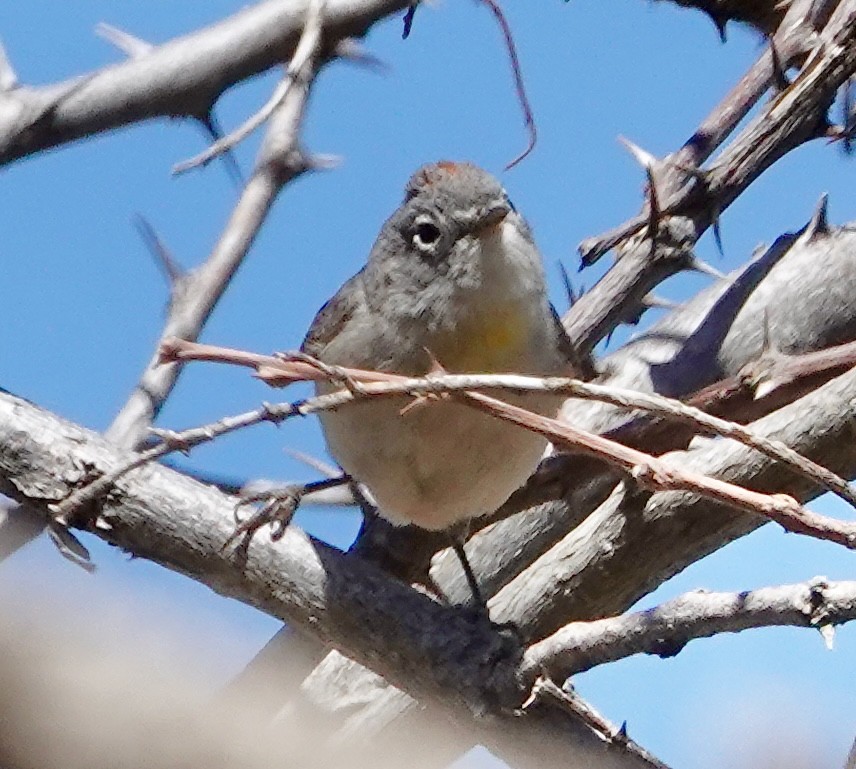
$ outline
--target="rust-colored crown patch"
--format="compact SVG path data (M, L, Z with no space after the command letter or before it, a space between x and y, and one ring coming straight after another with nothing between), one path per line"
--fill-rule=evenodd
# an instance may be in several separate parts
M405 201L413 197L423 188L433 186L445 176L456 174L461 170L462 164L453 161L443 160L433 164L426 165L416 171L410 179L407 185L405 193Z

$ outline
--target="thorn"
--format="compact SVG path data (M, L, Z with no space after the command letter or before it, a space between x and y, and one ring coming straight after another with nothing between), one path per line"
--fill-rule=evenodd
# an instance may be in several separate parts
M407 39L411 33L416 10L418 6L418 2L413 2L408 8L403 18L403 26L402 39Z
M89 573L96 572L96 566L92 561L88 550L68 528L55 522L49 522L46 530L48 535L60 554L69 561L82 568Z
M340 477L343 473L338 467L331 465L315 457L303 452L297 450L286 448L285 452L294 459L317 471L328 478Z
M764 398L773 392L779 387L780 383L774 380L762 380L755 385L753 393L753 400L757 401Z
M136 214L134 218L134 224L141 238L158 265L162 268L167 278L170 288L174 288L184 275L183 270L163 243L151 223L141 214Z
M723 273L707 263L694 256L690 258L688 269L713 277L719 280L726 280L727 276Z
M727 43L727 32L726 27L729 20L727 16L721 16L711 11L707 11L708 16L713 23L715 27L721 43Z
M724 258L724 252L720 222L720 213L717 206L715 206L712 211L712 232L715 244L720 257Z
M832 651L834 647L835 633L835 627L831 624L825 624L818 627L818 629L824 641L827 650Z
M618 140L631 154L634 158L643 168L647 170L654 167L658 162L656 157L641 148L623 136L619 136Z
M344 38L336 43L334 50L335 55L342 59L365 67L378 73L387 74L390 70L390 66L380 58L370 53L354 38Z
M558 264L564 287L568 304L568 309L574 306L578 298L575 292L568 272L563 262L559 260Z
M828 203L828 192L821 195L811 219L804 230L803 236L807 241L811 241L829 234L830 230L827 213Z
M238 190L244 187L245 180L239 164L235 155L231 148L227 148L222 154L223 163L231 180L235 185ZM215 143L221 140L224 134L218 120L212 109L204 116L197 118L199 122L202 126L207 136Z
M0 43L0 92L5 92L13 90L19 85L16 74L12 66L4 47Z
M767 251L768 247L765 243L759 242L754 248L751 253L750 258L753 260L760 256Z
M647 293L640 302L644 308L661 308L670 310L674 310L680 306L680 303L658 296L652 293Z
M136 59L146 55L155 47L146 41L136 37L107 23L101 22L95 26L95 34L113 45L124 53L131 59Z
M770 47L772 74L772 83L779 92L786 90L791 84L787 77L784 66L775 44L775 37L770 37Z
M429 359L429 365L426 376L436 375L441 376L448 372L429 348L423 347Z
M305 158L306 169L310 171L318 171L331 170L337 168L344 162L341 156L333 154L313 154Z

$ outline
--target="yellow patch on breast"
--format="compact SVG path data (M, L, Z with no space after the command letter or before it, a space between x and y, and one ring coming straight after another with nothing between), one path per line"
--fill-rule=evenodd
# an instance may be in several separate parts
M494 373L519 371L532 352L527 349L532 337L530 314L520 307L499 308L488 314L483 314L461 323L454 333L441 334L434 342L431 351L443 367L452 372L465 373Z

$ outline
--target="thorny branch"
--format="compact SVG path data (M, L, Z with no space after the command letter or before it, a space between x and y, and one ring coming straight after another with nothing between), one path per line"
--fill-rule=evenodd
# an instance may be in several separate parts
M818 627L829 638L827 627L856 617L856 583L816 579L807 584L763 589L741 594L692 593L646 612L566 625L547 639L529 645L519 656L495 627L445 607L381 574L369 565L309 539L296 528L289 529L280 544L253 541L239 554L223 554L220 546L229 533L229 498L164 468L152 467L125 479L104 508L105 524L94 532L136 554L193 574L219 591L248 602L276 616L300 624L361 659L420 697L439 697L454 710L460 706L497 709L501 724L517 707L537 725L538 709L531 706L538 696L545 672L555 679L635 653L675 654L689 639L754 627L787 624ZM0 393L0 490L40 506L74 486L82 465L103 468L123 464L120 451L93 434L62 421L19 399ZM397 617L394 632L389 632L388 617ZM239 558L242 568L235 570L234 557Z
M650 211L645 211L606 235L584 241L580 246L583 266L591 263L609 250L618 247L618 261L596 285L573 305L564 318L566 330L581 352L588 352L618 324L638 315L641 300L658 283L678 271L693 268L692 246L751 182L786 153L809 140L827 135L826 113L838 91L856 71L856 1L842 0L820 32L806 22L813 3L799 0L791 6L773 40L785 66L803 55L803 66L795 80L760 109L759 113L721 152L709 169L699 166L720 145L775 80L775 57L767 50L727 98L713 112L679 152L656 163L651 173L655 182L650 199L656 199L660 214L652 225Z
M634 654L643 653L666 657L678 654L690 640L754 628L785 625L816 628L822 633L827 644L831 648L833 627L856 618L856 582L831 582L819 577L806 583L763 588L739 593L721 593L698 590L684 594L648 610L586 622L571 623L526 649L521 666L523 675L545 673L558 680Z
M173 297L161 339L175 336L186 339L196 338L246 256L274 201L285 185L314 166L312 159L306 156L299 147L299 134L310 89L319 64L323 3L313 1L308 7L304 29L282 85L277 91L277 101L263 116L271 121L253 171L218 242L205 263L173 285ZM174 386L180 370L178 366L160 366L156 354L149 364L133 394L107 431L107 437L124 445L138 445Z
M545 641L530 645L519 658L496 637L496 629L441 606L356 559L350 559L317 542L310 543L298 529L289 529L279 545L254 541L239 556L244 567L238 571L219 547L229 530L229 498L166 469L152 467L125 480L104 509L106 526L94 532L137 554L193 574L218 590L249 602L274 615L300 623L368 663L419 696L440 696L453 710L461 704L504 708L531 699L533 683L547 669L557 676L641 651L671 654L689 639L744 628L783 623L823 628L852 618L856 612L856 585L816 580L806 585L770 588L736 596L696 593L644 613L586 623L572 623ZM81 466L105 467L123 463L118 451L91 433L62 422L22 400L3 394L0 398L0 489L38 505L72 486ZM625 624L637 630L617 637L613 631ZM385 618L399 617L391 635ZM539 710L526 707L523 712L534 718ZM494 648L487 656L475 650ZM457 643L464 644L460 653L453 652ZM447 667L450 663L457 666L453 676Z
M287 529L278 544L257 538L237 550L224 552L222 546L231 533L234 499L161 466L151 465L123 478L100 510L101 523L92 533L130 552L199 579L222 594L232 596L280 619L296 624L376 670L424 702L442 704L460 724L468 722L473 713L495 713L499 720L481 729L511 728L519 717L513 710L529 696L514 673L519 655L517 641L473 613L446 606L382 573L375 567L310 538L294 526ZM93 433L63 421L16 397L0 393L0 491L42 507L65 495L80 482L82 466L106 472L125 461L127 454ZM557 756L571 744L577 757L599 751L598 740L569 718L556 730L555 715L534 708L526 713L526 726L545 752ZM618 756L605 764L613 768L650 766L643 759L624 765Z
M0 165L57 145L151 118L184 116L195 120L207 115L222 93L231 86L290 59L304 30L306 3L293 0L269 0L251 6L218 23L153 48L148 54L57 84L37 88L21 87L0 95L0 155ZM363 36L377 22L408 7L408 0L329 0L325 13L324 40L334 41Z
M263 421L278 423L291 417L339 408L373 397L410 396L417 407L430 407L430 397L456 394L467 404L542 434L560 448L597 457L627 473L639 485L652 491L672 489L691 491L746 511L768 517L788 529L856 548L856 525L811 513L787 495L767 495L676 468L665 460L512 405L474 390L487 389L558 392L634 408L653 406L661 414L692 422L698 427L719 431L788 464L790 468L828 487L830 483L852 503L854 496L844 480L784 446L757 436L738 425L720 420L660 396L640 395L563 378L540 378L511 375L435 375L420 379L409 379L396 375L323 365L303 354L296 360L262 356L171 339L164 350L167 360L200 359L253 365L262 378L278 382L321 378L345 383L344 389L298 403L268 404L257 410L183 433L160 433L164 443L138 455L133 461L102 477L52 507L58 523L68 524L80 509L98 500L126 472L175 450L185 450L226 433Z
M317 164L299 148L299 134L310 89L320 64L321 34L325 4L314 0L308 6L303 30L282 86L277 91L277 101L265 115L270 124L251 177L246 185L220 238L207 260L192 272L178 274L171 263L167 264L171 285L171 300L161 339L176 336L187 339L196 339L246 256L274 201L286 184ZM172 391L180 372L179 365L162 366L155 355L148 364L133 392L106 432L109 439L122 446L139 446L144 439L147 430ZM110 38L131 47L133 62L157 54L129 35L110 28ZM27 532L33 536L38 534L39 526L31 526ZM21 508L17 516L27 516L27 511ZM30 540L22 538L19 547Z
M211 55L211 51L203 45L196 45L197 56L189 45L185 50L197 57L181 63L182 68L196 89L188 91L194 98L188 99L188 94L173 94L170 90L174 73L167 68L165 81L142 80L139 75L139 67L133 70L134 75L123 81L122 77L128 76L132 62L69 84L65 89L56 87L49 93L50 89L22 89L15 94L17 104L24 105L22 122L12 128L24 130L19 136L14 130L9 134L8 125L0 125L0 161L6 161L54 144L141 118L131 114L135 109L143 118L155 114L185 114L196 117L207 110L231 78L233 83L240 79L235 66L256 67L264 57L294 47L302 25L302 17L287 19L286 40L272 43L269 36L282 34L284 28L271 23L272 16L262 23L261 7L250 9L239 16L247 26L234 25L229 27L224 23L218 31L224 39L228 37L230 45L238 39L232 34L239 30L245 38L228 53L224 60ZM688 263L681 250L700 235L703 228L685 238L676 221L674 229L669 217L679 218L682 208L669 209L670 197L664 183L652 184L650 210L641 216L642 223L634 232L638 233L648 226L650 230L650 238L637 249L622 248L623 257L618 264L621 269L612 273L610 292L601 287L596 293L602 304L592 315L593 322L587 325L581 321L582 312L571 318L568 325L574 339L585 347L586 339L600 338L605 330L613 326L615 317L622 318L621 312L606 321L598 320L597 312L604 313L603 307L622 308L630 315L639 311L634 302L636 298L649 292L647 287L674 271L672 265L651 265L652 255L677 255L682 265ZM360 7L331 0L328 18L337 17L327 28L332 29L346 16L355 24L367 26L374 20L358 16L371 5L370 13L388 13L409 3L361 3ZM672 163L666 162L654 169L656 176L670 175L677 180L677 188L700 186L708 180L704 173L692 167L702 161L697 159L692 163L673 159ZM722 108L723 119L715 118L705 124L710 129L705 136L717 137L716 129L720 128L723 136L731 132L742 114L735 118L741 110ZM129 94L130 112L120 114L110 102L110 92L102 75L118 70L122 76L110 84L120 86L116 92L124 98ZM778 79L773 54L766 52L755 69L756 83L760 77L766 84ZM780 105L782 112L795 111L790 125L808 123L812 120L804 115L796 115L794 101L785 98ZM776 48L783 67L791 60L788 46L783 44L777 33ZM139 88L153 89L155 98L145 100L144 110L140 112ZM781 142L781 154L791 148L790 140L794 137L785 133L774 138L772 142ZM217 69L222 68L224 81L215 83L210 80L211 71L204 71L216 62ZM710 215L706 218L715 224L721 209L715 199L710 203ZM271 2L264 5L264 12L283 12L288 4ZM15 80L11 67L0 66L4 82L9 81L14 88ZM753 171L735 160L730 160L734 168L746 177L752 177ZM42 132L42 118L50 113L53 134ZM827 86L839 75L827 70L821 79L823 88ZM194 44L204 42L209 31L185 38L194 40ZM705 158L720 144L715 138L707 146ZM685 147L700 146L701 130ZM236 50L247 59L239 65L235 65ZM793 49L794 56L801 56L805 53L797 44ZM807 5L800 0L791 4L791 10ZM147 55L153 57L161 56L161 46ZM825 59L831 49L824 44L821 58ZM847 6L852 10L852 3L840 3L839 11ZM726 180L727 184L718 188L721 194L733 180ZM690 195L687 199L695 206L699 201ZM626 232L613 245L626 240ZM84 102L89 106L89 111L79 108ZM749 159L749 165L759 162L755 157ZM617 602L625 600L626 588ZM171 52L175 53L179 49L176 41ZM734 195L739 194L738 187L732 187ZM670 253L669 249L675 242L678 246ZM815 39L809 34L808 40L814 44ZM272 60L265 66L271 66L278 62ZM781 24L781 30L789 29L786 24ZM175 105L180 105L180 110L172 111ZM575 328L583 330L578 334L573 333ZM852 48L852 40L844 46ZM699 220L703 224L706 220L703 215ZM763 94L761 89L754 100ZM725 168L720 169L726 179ZM822 120L818 119L817 125L821 127ZM22 136L26 136L27 142L22 142ZM751 99L744 102L751 106ZM5 119L12 113L4 113ZM656 213L653 204L656 200ZM842 66L851 66L845 62Z

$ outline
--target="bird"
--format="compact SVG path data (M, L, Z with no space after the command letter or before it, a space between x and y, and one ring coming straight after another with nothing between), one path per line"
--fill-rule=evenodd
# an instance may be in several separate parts
M406 184L403 202L384 223L364 266L317 312L300 350L325 364L420 377L439 368L450 373L514 373L541 376L574 376L578 358L548 297L543 263L530 229L495 176L469 162L442 161L419 167ZM543 436L478 411L454 399L438 399L419 408L407 408L414 398L398 395L354 404L319 414L328 450L347 475L367 490L380 515L396 525L413 524L426 530L458 530L470 520L492 513L530 477L548 445ZM563 398L553 393L496 393L497 396L543 415L556 416ZM320 395L342 387L341 383L318 382L315 389Z

